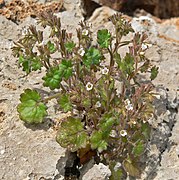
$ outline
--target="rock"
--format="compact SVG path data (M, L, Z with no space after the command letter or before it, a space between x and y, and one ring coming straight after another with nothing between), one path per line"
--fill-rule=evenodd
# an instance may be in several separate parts
M151 34L157 36L158 33L157 26L156 22L151 18L147 16L141 16L138 18L133 18L133 20L131 22L132 28L133 28L135 32L144 33L144 32L148 34L148 35Z
M175 0L169 0L171 1L165 0L144 0L146 1L140 0L92 0L101 5L103 5L108 6L118 11L122 11L129 12L133 11L137 9L143 9L149 12L154 15L162 18L166 18L170 17L179 16L179 1Z
M39 13L46 11L50 11L54 13L57 12L61 11L63 6L63 2L62 1L54 2L51 0L53 2L49 3L44 3L47 1L45 0L39 0L35 1L31 0L32 1L24 0L7 0L5 1L5 5L1 10L0 8L0 13L8 19L12 20L14 22L18 23L24 19L25 18L29 16L37 17Z
M105 180L109 179L109 178L111 174L111 172L108 167L101 163L97 164L99 165L96 164L91 168L83 175L82 180Z
M13 22L8 20L3 16L0 15L0 39L3 38L3 39L12 40L12 39L15 40L17 39L17 30L18 26L14 23Z
M0 8L1 8L5 5L5 1L4 0L0 0Z
M85 18L83 18L81 13L76 11L77 10L72 10L74 11L65 11L61 13L56 13L57 17L60 17L61 19L62 28L66 28L66 29L71 31L71 32L75 33L75 30L78 26L79 22L83 20Z
M112 9L108 7L101 7L99 8L98 8L94 11L92 15L88 20L88 22L92 23L93 30L96 31L101 28L105 28L110 27L112 28L112 24L113 23L109 22L108 18L117 12Z
M173 42L178 42L179 44L179 18L173 18L168 20L167 20L159 24L158 25L158 29L160 34L166 37L166 40L170 40L171 42L173 39Z
M74 10L82 12L80 11L82 11L81 6L82 1L80 0L64 0L63 3L64 8L68 11L73 11Z
M164 179L168 180L169 179L178 179L179 170L179 166L178 155L176 151L176 147L174 146L172 147L170 147L172 148L167 150L169 151L164 152L163 156L162 154L161 169L160 167L156 177L154 178L157 180Z
M95 10L96 9L100 7L99 2L96 3L95 1L87 0L82 0L82 3L83 13L85 17L89 18Z

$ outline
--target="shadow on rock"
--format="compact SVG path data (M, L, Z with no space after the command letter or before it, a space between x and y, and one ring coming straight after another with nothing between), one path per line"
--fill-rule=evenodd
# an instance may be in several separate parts
M31 129L32 131L41 130L45 130L46 131L55 124L54 123L50 118L45 118L43 123L39 124L32 124L24 123L24 126L27 128Z

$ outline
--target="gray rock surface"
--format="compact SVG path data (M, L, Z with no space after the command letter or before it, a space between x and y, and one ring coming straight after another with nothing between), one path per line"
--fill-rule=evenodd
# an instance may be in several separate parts
M83 175L82 180L105 180L109 179L109 178L111 174L111 172L109 168L103 164L101 163L97 164L99 165L96 164L94 165L90 168L88 169L87 167L88 171Z

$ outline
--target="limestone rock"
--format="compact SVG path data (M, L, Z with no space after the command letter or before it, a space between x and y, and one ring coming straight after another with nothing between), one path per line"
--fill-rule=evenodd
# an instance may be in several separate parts
M136 9L143 9L159 17L164 18L175 16L179 16L179 1L177 0L144 0L146 1L140 0L92 0L102 5L108 6L118 11L124 11L126 12L133 11Z
M109 178L111 174L111 172L108 167L101 163L97 164L99 165L96 164L90 169L86 172L82 178L82 180L105 180L109 179Z

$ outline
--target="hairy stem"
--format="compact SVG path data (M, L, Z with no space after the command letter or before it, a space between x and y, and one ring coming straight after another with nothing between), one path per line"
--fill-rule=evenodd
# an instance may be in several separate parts
M53 95L48 97L48 98L43 99L42 102L46 103L51 100L55 98L57 98L61 95L61 91L60 93L57 93Z

